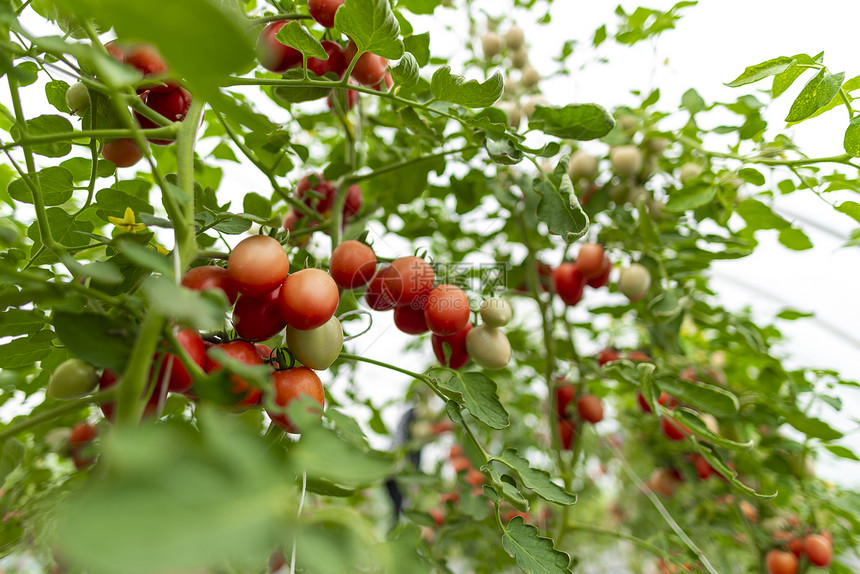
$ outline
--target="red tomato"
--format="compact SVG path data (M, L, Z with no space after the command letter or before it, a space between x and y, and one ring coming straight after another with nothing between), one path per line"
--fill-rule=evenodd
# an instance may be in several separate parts
M182 284L186 288L199 291L203 291L209 289L220 289L225 295L231 305L234 304L238 295L238 286L225 268L220 267L213 265L207 265L194 268L188 270L183 277Z
M157 389L151 395L144 409L144 417L147 418L155 415L158 410L161 394L161 390ZM117 374L112 369L105 369L100 379L99 386L99 391L103 391L115 385L118 380ZM113 422L115 418L116 402L106 402L100 404L100 408L108 421Z
M239 340L212 346L223 351L231 358L250 366L263 365L263 360L254 344ZM261 390L252 386L244 379L234 374L230 378L232 384L231 391L237 398L237 407L252 407L258 403L262 394ZM224 367L207 352L206 358L205 371L211 373L219 371Z
M344 4L344 0L308 0L308 9L310 14L315 21L326 28L330 28L334 27L335 14L338 8Z
M639 391L637 391L637 402L640 408L644 413L649 414L653 412L650 405L647 401L643 394Z
M766 566L770 574L796 574L798 570L798 559L792 553L783 551L776 549L771 549L766 556Z
M689 434L689 430L684 427L679 423L668 417L662 417L660 422L661 430L666 438L672 441L680 441L684 439L687 434Z
M387 68L387 59L369 52L365 52L359 58L351 73L351 77L356 80L359 84L366 86L373 86L377 85L384 80ZM357 53L357 46L351 39L345 51L345 58L347 65L353 60Z
M164 76L169 72L169 68L166 62L155 47L148 44L134 44L126 49L124 59L125 63L137 68L145 77ZM164 92L173 90L178 87L178 83L171 80L166 80L164 84L156 83L147 84L144 88L154 92Z
M653 362L653 360L650 356L645 353L641 351L632 351L627 354L626 358L631 361L638 362Z
M262 343L255 343L254 345L258 353L263 361L275 360L275 355L272 348Z
M577 403L577 411L580 417L587 422L594 423L600 422L604 416L602 404L599 398L593 395L585 395L580 397Z
M268 564L269 566L269 572L273 573L278 571L285 567L287 563L283 550L280 549L275 551L270 555Z
M252 341L262 341L272 338L286 327L286 322L281 315L279 307L279 297L281 288L277 288L272 291L261 296L254 296L242 295L238 300L233 310L232 316L234 328L239 337Z
M555 390L556 400L556 409L558 417L563 419L568 417L568 407L575 397L576 391L575 386L571 384L562 384L557 386Z
M321 381L314 371L306 367L297 367L291 369L275 372L272 377L274 393L274 403L280 407L284 408L302 395L307 395L324 407L325 403L325 395ZM289 419L286 414L268 411L268 415L278 427L288 432L297 433L298 431Z
M480 471L476 469L472 468L467 473L464 480L474 488L479 487L485 483L485 478L484 474Z
M466 346L466 338L473 325L468 322L465 327L459 332L453 335L447 336L441 336L434 333L431 337L431 344L437 359L439 363L452 369L457 370L461 368L469 361L469 357ZM445 357L445 347L446 343L449 348L450 363L446 362Z
M616 349L607 348L600 351L597 355L599 365L602 366L610 362L618 361L621 358L619 353Z
M184 120L192 103L192 94L180 86L173 90L162 92L149 92L141 96L144 102L152 109L171 121L180 122ZM135 111L135 116L140 126L145 129L150 129L160 127L155 122ZM155 139L148 139L152 143L158 145L171 145L175 140Z
M339 293L337 285L329 274L322 270L314 268L306 268L288 276L281 289L279 300L280 313L288 325L300 330L316 329L329 321L337 308L339 300Z
M81 446L94 440L97 435L97 429L94 425L84 422L79 422L73 428L68 439L69 445L74 446Z
M464 472L472 468L471 461L467 457L463 456L456 456L451 459L452 466L457 473Z
M337 285L345 289L354 289L368 283L374 275L376 269L377 259L375 254L371 247L358 241L349 240L340 244L333 250L329 266L329 272Z
M560 443L563 450L569 450L571 449L576 432L576 425L573 421L567 420L560 420L558 423L558 431Z
M346 90L346 95L344 95L344 91L339 89L340 90L335 90L327 96L327 104L330 110L334 111L338 109L341 111L349 111L353 109L358 102L359 98L359 94L354 90Z
M701 454L695 453L687 456L686 458L695 466L698 478L701 480L706 480L711 476L713 469L704 457Z
M608 257L604 257L603 264L601 268L601 273L595 277L587 279L587 285L593 288L599 288L608 284L612 269L612 265Z
M381 92L383 91L383 83L387 91L390 90L394 84L393 78L390 73L386 72L385 76L381 82L374 86L374 89Z
M444 284L432 289L429 294L425 313L425 317L429 328L436 335L445 336L456 335L469 323L470 309L469 300L465 293L458 287L452 285Z
M429 514L438 528L444 525L445 517L443 511L437 508L429 510Z
M301 52L283 44L276 39L277 34L288 21L278 21L268 24L261 32L257 44L257 55L262 66L273 72L282 73L292 68L296 68L302 66L303 58Z
M263 235L256 235L244 239L233 249L228 259L227 269L230 275L238 285L239 290L243 295L257 296L269 293L283 283L289 271L289 259L283 248L277 240L271 237Z
M127 48L125 44L121 43L117 40L111 40L104 45L107 52L114 58L120 62L125 62L125 56Z
M328 55L328 59L324 60L312 57L307 59L307 69L317 75L321 77L328 73L335 73L339 81L342 78L348 67L349 62L346 58L343 49L338 43L330 41L323 41L321 44Z
M577 304L581 299L583 294L585 282L585 277L575 264L569 263L563 263L553 271L553 280L555 291L566 305L573 306Z
M787 545L788 550L792 552L795 556L799 558L803 555L805 551L804 546L804 540L797 538L793 538L788 541Z
M103 158L114 163L118 167L130 167L136 164L143 156L142 152L135 141L129 138L121 138L109 142L104 145L101 152Z
M820 567L825 567L829 565L832 559L833 550L831 542L824 536L817 534L812 534L805 537L803 543L803 547L811 563Z
M594 243L586 243L581 247L576 259L575 263L577 267L587 279L597 279L604 271L604 250L601 245Z
M93 464L96 460L96 456L92 451L95 449L91 446L85 446L87 447L73 448L72 451L72 459L75 465L76 469L80 470Z
M414 256L396 258L390 265L390 270L384 278L387 290L393 298L396 305L412 305L418 298L426 298L432 288L436 277L433 269L424 259ZM426 304L420 304L420 308L425 308Z
M348 188L344 209L344 221L348 221L359 212L363 203L363 194L359 184L353 184Z
M379 269L371 279L364 294L366 303L372 310L383 311L391 309L395 306L395 301L388 288L388 275L392 273L390 265Z
M168 391L181 393L190 389L193 383L191 376L179 358L169 352L164 359L160 361L161 353L156 353L153 358L153 365L161 364L158 374L158 380L162 382L167 376L167 372L169 368ZM189 328L185 328L178 332L176 336L177 341L182 346L197 365L203 367L206 355L202 338L196 330Z
M394 311L394 322L397 328L404 333L412 335L421 335L429 330L424 314L424 306L406 305L396 307Z

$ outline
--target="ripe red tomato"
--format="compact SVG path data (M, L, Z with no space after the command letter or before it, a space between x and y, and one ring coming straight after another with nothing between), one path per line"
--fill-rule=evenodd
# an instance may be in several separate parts
M256 235L244 239L235 247L229 256L227 268L230 275L237 284L240 292L246 295L257 296L269 293L283 283L289 271L289 259L283 248L277 240L271 237L263 235Z
M829 565L832 559L833 550L831 542L824 536L817 534L809 534L803 541L803 547L811 563L820 567L825 567Z
M189 269L182 278L182 285L186 288L199 291L203 291L209 289L220 289L225 295L231 305L234 304L238 295L238 286L225 268L220 267L213 265L207 265Z
M451 458L452 466L457 473L464 472L472 468L471 461L467 457L460 455L462 456L456 456Z
M288 21L277 21L269 24L262 30L257 42L257 56L262 66L275 73L282 73L292 68L296 68L302 66L303 58L301 52L283 44L276 39L277 34Z
M644 413L649 414L653 412L650 405L647 401L643 394L639 391L637 391L637 402L640 408Z
M308 0L308 9L310 14L315 21L326 28L332 28L334 25L335 14L338 8L344 4L344 0Z
M268 564L270 573L274 573L279 571L287 565L286 558L283 550L280 549L275 551L270 555Z
M558 417L562 419L569 418L568 407L575 397L576 393L576 389L574 385L570 384L561 384L555 388L556 404L556 409Z
M136 164L143 156L142 152L135 141L129 138L121 138L109 142L104 145L101 152L103 158L114 163L118 167L130 167Z
M169 72L169 68L166 62L154 46L147 44L135 44L125 49L124 62L136 68L142 73L145 78L157 76L164 76ZM164 84L155 82L145 85L145 89L154 92L164 92L173 90L178 87L178 82L171 80L165 80Z
M798 570L798 559L791 552L787 552L776 549L771 549L766 556L766 566L770 574L796 574Z
M461 368L470 360L466 346L466 338L473 325L468 322L465 327L459 332L453 335L445 336L441 336L434 333L431 337L431 344L437 359L441 365L457 370ZM445 345L448 344L449 352L450 362L446 362L445 353Z
M68 439L69 445L74 447L84 445L94 440L97 435L97 429L94 425L84 422L80 422L73 427Z
M342 78L348 67L349 61L346 59L343 48L338 43L330 41L323 41L321 44L328 55L328 59L324 60L317 58L308 58L307 63L307 69L320 77L324 76L328 73L335 73L339 81Z
M140 96L144 102L152 109L171 121L180 122L184 120L192 103L192 96L190 92L180 86L173 90L160 92L151 91ZM150 129L160 127L155 122L135 111L135 116L140 126L145 129ZM176 140L156 139L148 139L152 143L158 145L171 145Z
M704 457L701 454L696 453L688 455L686 457L695 467L699 480L706 480L711 476L713 469Z
M560 443L563 450L569 450L571 449L576 432L576 424L572 421L564 419L558 421L558 431Z
M429 294L425 312L425 316L428 326L433 333L442 336L450 336L458 333L469 323L470 309L469 300L465 293L458 287L452 285L444 284L432 289Z
M158 374L158 380L163 381L167 376L168 368L170 371L168 381L168 391L183 393L190 389L193 383L191 376L179 358L171 353L166 354L164 360L160 360L161 354L157 352L153 358L153 365L161 364ZM197 331L191 328L184 328L176 334L177 342L182 346L197 365L203 367L206 355L206 351L202 339Z
M336 284L344 289L354 289L368 283L376 271L377 257L371 247L358 241L349 240L340 244L333 250L329 265L329 271Z
M379 269L374 275L370 281L365 292L365 302L372 310L383 311L391 309L395 306L395 301L390 292L388 286L388 276L392 273L390 265Z
M600 422L603 418L603 409L602 404L599 398L593 395L583 395L577 402L577 411L580 417L587 422L594 423Z
M394 308L394 321L395 325L401 332L412 335L419 335L429 331L424 314L424 306L405 305Z
M125 62L125 56L127 48L125 44L121 43L117 40L111 40L104 45L107 52L114 58L120 62Z
M610 362L618 361L621 358L619 353L616 349L608 348L600 351L597 355L599 365L602 366Z
M603 247L596 243L586 243L580 249L577 255L575 264L585 277L587 279L593 279L598 277L603 273L605 260Z
M325 180L318 174L311 174L302 178L296 185L295 192L298 198L323 217L329 217L336 198L337 189L333 182ZM361 208L363 201L363 195L359 185L353 184L348 188L343 213L344 222L349 221ZM295 219L300 220L305 215L297 211Z
M387 71L383 79L383 80L373 87L376 90L382 92L383 90L383 83L386 89L385 91L389 91L393 87L394 83L392 75L389 73Z
M157 413L163 388L159 388L152 392L144 409L144 419L153 416ZM117 374L112 369L105 369L100 377L99 386L99 391L103 391L115 385L118 380ZM100 404L100 408L108 421L113 422L115 418L116 402L106 402Z
M627 354L626 358L631 361L638 362L653 362L653 360L650 356L645 353L641 351L632 351Z
M223 350L230 358L251 366L262 365L263 360L254 344L239 340L226 343L218 344L211 347ZM236 406L243 407L252 407L258 403L262 394L261 390L252 386L244 379L235 374L230 377L232 385L230 390L237 398ZM204 370L209 374L220 370L224 367L207 352Z
M286 327L286 322L280 313L279 302L281 287L261 296L242 295L237 301L232 314L233 325L239 337L252 341L262 341L272 338Z
M360 56L351 73L351 77L356 80L359 84L370 87L377 85L384 80L387 68L387 59L369 52L366 52ZM357 53L357 46L351 39L345 51L345 60L347 65L353 60Z
M602 265L600 274L587 280L587 285L593 288L599 288L608 284L612 269L612 265L608 257L604 256L603 265Z
M72 449L72 459L77 470L80 470L90 466L95 462L96 456L94 452L95 448L89 445L84 447Z
M335 90L327 96L327 104L330 110L351 111L359 101L359 94L354 90L346 90L345 96L343 90Z
M439 508L434 508L429 511L429 515L433 520L437 527L441 527L444 525L445 517L444 513Z
M391 264L385 278L386 288L393 298L396 306L411 305L420 298L425 299L432 288L436 277L433 269L424 259L414 256L396 258ZM424 304L419 305L423 308L427 306Z
M289 326L302 330L316 329L329 321L337 308L339 301L339 292L336 284L330 275L321 269L308 268L299 271L288 276L281 289L279 301L281 315Z
M472 468L467 473L464 480L474 488L477 488L481 486L485 483L485 477L483 473L479 470Z
M353 184L348 188L344 209L344 221L348 221L359 212L363 203L363 194L359 184Z
M667 417L662 417L660 423L661 430L666 438L672 441L680 441L684 439L687 434L689 434L689 430L676 421Z
M553 271L553 283L556 292L565 304L569 306L575 306L581 299L583 294L585 283L585 277L576 265L571 263L563 263Z
M321 381L314 371L306 367L298 367L275 372L272 377L274 393L274 403L280 407L285 408L293 401L297 399L302 395L307 395L319 403L321 407L325 407L325 395ZM288 432L295 433L299 432L289 419L286 414L267 410L267 414L278 427Z
M791 538L786 545L789 551L791 551L796 557L800 558L805 551L804 546L804 540L797 538Z

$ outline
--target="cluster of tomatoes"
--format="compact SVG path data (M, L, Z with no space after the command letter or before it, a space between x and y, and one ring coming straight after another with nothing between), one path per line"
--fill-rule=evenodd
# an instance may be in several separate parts
M574 263L564 262L552 271L552 282L555 292L567 306L575 306L582 298L586 284L593 288L599 288L608 284L612 265L602 246L595 243L586 243L580 249Z
M572 412L570 407L576 397L576 387L572 384L562 382L556 386L555 393L557 426L560 444L563 450L571 450L577 427L577 421L594 424L602 421L604 415L602 402L596 395L581 395L576 402L576 412Z
M333 182L326 180L319 174L312 174L302 178L295 187L295 196L324 219L329 217L333 208L337 192L337 187ZM363 204L363 195L359 184L353 184L348 188L342 214L342 223L344 227L360 210ZM305 216L303 212L291 206L283 221L283 229L291 233L296 231L297 224L303 220ZM312 217L305 225L309 228L317 227L321 221ZM297 239L296 244L303 245L309 239L305 236Z
M257 44L258 58L263 67L275 73L284 73L292 69L302 68L304 59L301 52L280 42L277 38L278 33L289 20L280 20L268 24L260 33ZM327 55L326 59L311 57L307 59L306 69L319 77L324 77L332 73L337 80L342 80L358 50L354 41L350 40L345 48L337 41L326 40L321 43ZM392 88L393 82L391 75L387 71L387 59L368 52L361 54L350 73L351 81L380 91ZM328 29L334 28L335 11L343 4L345 0L308 0L308 9L313 19L319 24ZM330 93L328 97L328 106L334 110L351 110L358 102L358 92L346 89L346 94L336 101Z
M805 558L809 564L820 567L826 567L830 565L833 556L832 537L831 533L826 530L816 533L810 527L800 534L784 531L775 532L774 539L781 547L771 549L766 556L766 564L770 574L797 574L801 561Z

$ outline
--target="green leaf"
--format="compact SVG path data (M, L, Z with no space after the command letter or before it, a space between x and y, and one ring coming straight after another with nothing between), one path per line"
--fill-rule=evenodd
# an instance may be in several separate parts
M214 329L221 327L226 309L226 300L210 297L205 293L195 291L178 286L165 277L151 277L146 280L142 288L147 297L152 310L169 317L173 317L181 323L200 329Z
M556 186L554 182L543 180L536 180L535 189L540 195L540 200L537 207L537 217L546 223L550 234L560 235L567 243L571 243L582 237L588 230L589 220L579 203L572 183L566 172L561 178L560 186Z
M826 442L840 439L844 436L843 433L831 427L825 422L819 419L808 416L798 411L785 414L785 422L806 435L811 438L817 438Z
M10 438L0 443L0 485L4 484L9 474L13 471L23 462L26 451L24 444L14 438Z
M836 207L836 210L843 214L847 215L856 221L860 223L860 203L852 201L844 201Z
M576 504L576 496L567 492L563 487L558 485L551 480L550 474L543 470L532 468L528 460L520 456L515 449L508 449L504 451L501 456L493 458L515 471L517 475L525 486L547 501L567 506Z
M563 107L553 107L537 105L529 123L529 127L543 132L549 135L561 138L583 141L597 139L609 133L615 125L615 120L611 114L598 104L569 104Z
M287 46L292 47L307 57L317 58L323 60L328 60L329 56L321 44L299 21L293 20L284 25L278 32L276 36L276 40Z
M766 180L763 174L761 174L758 170L751 168L743 168L738 171L738 176L750 183L756 186L762 186L765 184Z
M420 79L418 63L413 55L407 52L400 60L398 64L390 69L393 78L396 84L405 87L411 87L417 85Z
M490 158L495 162L504 165L514 165L522 161L523 157L523 152L518 148L508 139L504 138L497 141L489 138L485 140L484 145Z
M96 313L75 313L64 311L56 311L52 319L57 337L69 350L74 355L97 367L109 367L120 373L125 367L136 337L135 324Z
M839 445L825 445L826 449L836 456L842 458L855 461L860 461L860 457L859 457L851 450L843 446Z
M324 97L331 92L331 88L321 87L296 87L280 86L274 89L275 96L289 103L298 103L316 100ZM284 75L284 79L304 79L303 70L299 69L290 69ZM314 73L309 72L309 78L320 79ZM329 75L335 75L331 72Z
M464 77L452 74L450 66L446 65L438 69L434 74L431 81L431 92L436 99L464 106L470 108L480 108L489 107L498 100L504 90L504 81L500 72L496 72L493 76L483 83L473 80L466 81Z
M170 258L160 255L153 249L139 244L129 238L115 242L117 248L122 253L131 261L136 264L149 270L158 272L168 276L173 276L173 264Z
M688 110L692 116L697 113L706 109L707 107L704 100L695 89L691 88L682 95L681 103L681 107Z
M708 204L715 198L717 190L716 187L705 182L697 182L670 192L668 201L664 207L665 210L671 212L682 212L700 207Z
M844 135L843 146L846 153L853 157L860 157L860 115L855 115L851 119Z
M53 80L55 81L50 81L45 84L45 91L48 102L58 110L64 113L69 113L69 108L66 102L66 93L69 87L67 83L61 80Z
M781 319L786 320L792 321L803 318L813 317L814 313L807 312L803 312L790 309L785 309L776 316Z
M404 40L405 48L407 53L411 53L415 58L419 66L422 67L427 66L430 60L430 52L429 48L430 38L429 32L425 33L407 36Z
M724 84L730 87L737 87L756 82L762 79L782 73L794 63L794 59L787 57L778 57L746 68L743 73L731 82Z
M570 574L570 556L554 548L552 539L541 537L540 532L536 527L526 524L521 516L516 516L504 528L502 539L502 545L504 549L511 557L515 558L519 567L528 574Z
M43 315L39 311L18 309L10 308L0 313L0 337L12 337L22 335L30 335L43 329L45 325L45 320Z
M707 427L704 421L700 418L698 413L686 408L680 408L673 411L672 416L675 420L692 431L697 435L710 443L732 449L749 449L753 447L753 440L741 443L724 438L710 431Z
M81 247L90 244L90 238L84 234L94 231L94 226L90 221L77 220L70 214L58 207L51 207L46 210L47 220L54 240L67 247ZM41 245L41 238L37 220L28 229L27 236L34 241L34 253ZM57 259L52 253L43 253L44 257L49 257L52 261ZM43 262L42 255L37 259L39 263Z
M510 425L509 415L500 401L497 394L497 384L481 372L464 372L454 371L446 381L439 381L440 388L451 398L464 406L478 420L493 429L503 429Z
M784 219L773 212L771 208L759 201L754 199L749 198L739 202L737 209L737 213L744 219L751 230L770 229L782 229L790 227L790 224Z
M243 210L247 213L263 218L270 218L272 209L270 200L254 192L248 192L243 199Z
M0 346L0 368L7 369L12 369L30 366L47 357L53 350L49 343L32 337L22 337Z
M437 8L442 4L442 0L402 0L398 3L414 14L425 15L432 15Z
M688 381L672 378L660 378L658 381L659 389L685 402L693 405L716 416L730 416L738 413L739 405L737 397L730 392L720 387L696 381Z
M74 184L72 173L61 167L54 166L41 169L38 174L38 179L43 199L46 206L61 205L71 198ZM7 190L12 199L25 203L34 203L31 191L24 179L17 179L10 183ZM28 179L33 177L28 175Z
M837 94L842 84L844 77L844 73L832 74L823 69L808 82L793 103L785 121L790 122L796 122L807 118L831 101Z
M812 248L813 244L807 235L801 230L793 227L779 230L778 238L779 242L788 248L797 251L807 250Z
M302 428L302 437L289 454L290 461L295 464L298 470L307 472L308 476L330 482L342 486L351 487L368 486L376 483L390 474L395 461L388 455L359 446L340 437L333 431L318 426L309 428Z
M43 115L26 121L27 129L29 137L34 137L50 135L58 133L70 133L74 131L72 124L65 118L57 115ZM33 152L48 157L61 157L67 155L71 152L72 144L68 141L59 141L61 142L39 143L31 146ZM15 139L19 141L21 134L17 127L13 125L12 134Z
M350 0L338 9L335 15L335 28L340 32L346 35L355 42L359 52L370 52L391 59L400 59L404 53L404 45L400 38L400 27L388 0Z
M763 494L758 492L737 479L737 472L727 465L712 446L693 439L693 442L700 453L714 469L735 487L744 492L758 498L765 499L770 499L776 497L778 493L768 494Z
M816 63L816 59L812 58L805 54L799 54L792 57L793 62L789 67L782 72L774 76L771 93L773 98L776 98L787 90L799 76L810 68L799 66L802 65L807 66Z

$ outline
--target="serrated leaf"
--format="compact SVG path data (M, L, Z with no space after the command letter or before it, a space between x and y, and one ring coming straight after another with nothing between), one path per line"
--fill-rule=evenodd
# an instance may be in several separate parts
M26 452L26 448L23 443L11 437L0 443L0 485L4 484L8 475L18 467L24 459Z
M275 96L289 103L298 103L316 100L324 97L331 92L331 88L321 87L302 87L280 86L274 89ZM303 70L299 69L291 69L284 73L284 79L304 79ZM313 79L320 79L313 72L309 72L309 77ZM328 75L334 75L333 73Z
M327 61L329 56L319 41L297 20L293 20L286 23L278 32L275 37L277 41L300 52L308 58L312 57Z
M682 212L700 207L708 204L715 198L717 190L715 186L703 182L688 185L680 189L671 191L667 202L663 209L670 212Z
M395 84L405 87L411 87L417 85L420 79L419 68L418 64L413 54L406 52L395 67L389 68Z
M788 57L778 57L746 68L736 79L724 85L731 87L737 87L756 82L760 80L783 72L793 64L794 60Z
M860 157L860 116L855 115L851 119L844 135L843 146L846 153L853 157Z
M609 133L615 125L615 121L612 115L600 105L587 103L585 104L569 104L563 107L553 107L537 105L529 123L529 127L543 132L549 135L561 138L583 141L597 139Z
M798 411L785 414L785 422L801 432L812 438L817 438L823 441L830 441L837 440L843 437L843 433L833 428L824 421L804 414L801 412Z
M699 416L696 412L686 408L678 408L673 411L672 416L676 421L686 427L705 440L713 444L733 449L751 449L754 443L751 440L745 443L741 443L724 438L710 431L703 420Z
M563 487L552 482L550 475L544 470L532 468L528 460L520 456L515 449L506 449L501 456L493 459L504 464L516 472L524 486L528 488L547 501L567 506L576 504L576 496L567 492Z
M498 398L496 383L481 372L464 372L454 371L446 381L439 381L439 386L453 399L464 406L477 419L492 429L503 429L510 425L509 415Z
M787 122L796 122L808 118L818 110L829 103L838 93L844 79L844 73L832 74L823 69L809 81L794 101L785 120Z
M770 499L776 497L778 493L768 494L762 494L737 479L737 472L727 465L712 446L702 443L694 439L693 442L698 450L715 471L716 471L734 486L740 490L758 498L765 499Z
M10 308L0 313L0 337L9 337L23 335L29 335L39 331L45 326L45 319L41 312L34 310L29 310Z
M502 538L502 546L511 557L515 558L519 567L528 574L570 574L570 556L554 548L552 539L541 537L540 532L536 527L526 524L521 516L516 516L505 526Z
M29 137L37 136L50 135L58 133L70 133L74 131L72 124L65 117L54 115L43 115L26 121L27 129ZM47 143L33 144L31 147L34 153L48 157L61 157L67 155L71 152L72 145L70 141L48 142ZM20 139L20 132L15 125L11 132L16 141Z
M255 192L248 192L243 199L243 210L247 213L263 218L270 218L272 209L270 200Z
M420 68L421 67L426 66L430 60L430 52L429 48L430 38L429 31L421 34L410 35L404 39L404 43L406 51L414 56Z
M22 337L0 346L0 368L7 369L14 369L32 365L50 355L53 349L47 342L42 341L34 342L33 338Z
M578 201L574 188L569 176L565 173L561 179L560 188L550 181L536 180L535 189L540 195L540 200L537 207L537 217L547 224L548 229L551 234L560 235L567 243L571 243L582 237L588 230L589 220Z
M135 324L95 313L73 313L65 311L56 311L52 318L57 337L69 350L74 355L97 367L109 367L119 372L123 370L135 341L136 329Z
M74 182L72 173L65 168L54 166L41 169L38 174L38 179L43 199L46 206L61 205L70 199L72 195ZM24 179L18 179L9 183L7 190L12 199L25 203L33 204L34 200L30 189Z
M730 416L738 413L739 405L737 397L730 392L720 387L697 381L688 381L672 378L660 378L658 382L660 389L681 400L716 416Z
M144 268L164 274L169 276L173 274L173 266L170 259L157 253L154 249L149 248L129 240L121 240L116 243L117 248L121 252L131 261Z
M793 63L782 72L774 76L771 93L773 98L776 98L787 90L801 74L810 68L801 66L799 64L806 66L813 64L817 61L805 54L798 54L792 57Z
M431 80L431 92L436 99L464 106L470 108L480 108L489 107L500 98L504 88L504 81L500 72L496 72L492 77L481 83L475 80L466 81L464 77L452 74L450 66L446 65L438 69L434 74Z
M152 310L165 316L174 318L183 324L202 329L214 329L221 327L226 309L226 301L208 297L203 293L178 286L165 277L151 277L146 280L142 288L147 297Z
M392 10L388 0L350 0L338 9L335 15L335 28L353 40L361 53L367 51L391 59L400 59L404 53L404 45L400 38L400 26Z

